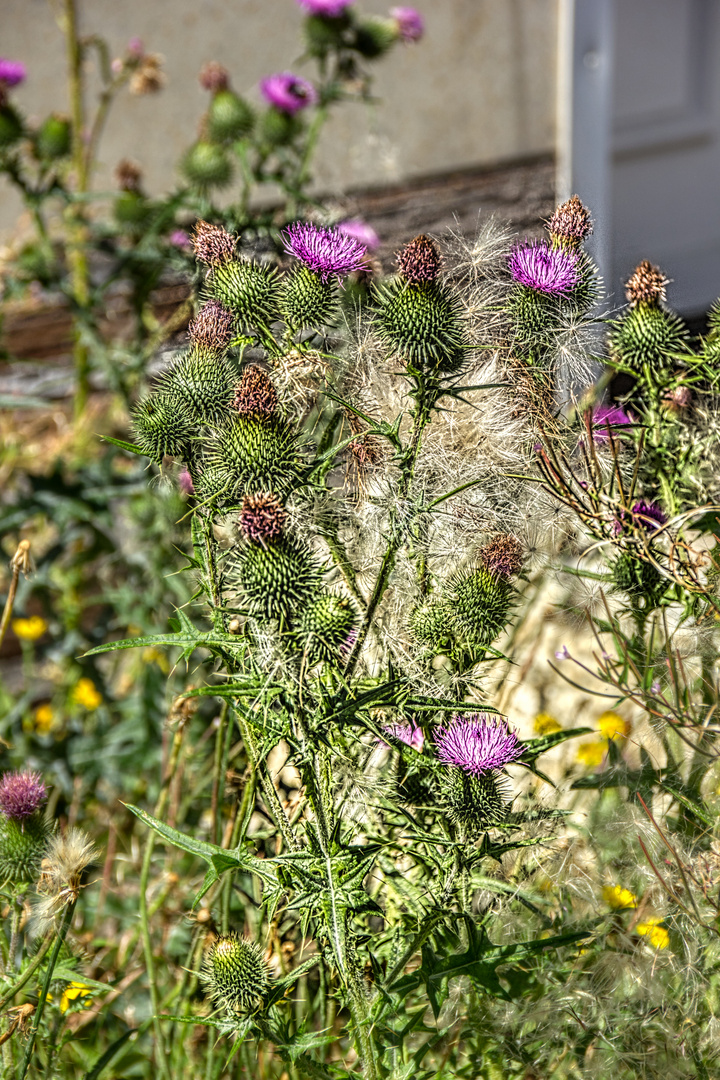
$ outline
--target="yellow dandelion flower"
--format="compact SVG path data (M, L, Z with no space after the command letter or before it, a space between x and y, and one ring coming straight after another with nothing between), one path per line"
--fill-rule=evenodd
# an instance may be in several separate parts
M618 884L610 886L605 886L602 891L603 899L608 906L615 910L623 908L636 908L638 903L637 897L629 890Z
M597 720L599 730L603 737L609 739L627 738L631 731L631 724L617 713L612 711L606 711Z
M149 647L143 650L142 657L147 664L155 663L164 674L169 674L169 666L167 658L160 649Z
M607 751L607 745L603 740L583 744L578 748L576 758L579 763L589 768L594 768L599 766L604 759Z
M84 997L91 994L91 989L84 984L77 982L71 982L65 989L62 995L60 1003L60 1010L63 1014L70 1008L71 1004L79 999L81 1004L88 1005L91 1003L81 1001Z
M93 682L89 678L83 677L77 683L72 693L72 699L73 703L81 706L87 710L92 711L98 708L101 704L103 700L101 695Z
M44 703L36 708L34 715L34 724L35 730L38 734L43 735L48 734L54 725L55 719L55 714L52 706L48 703Z
M13 620L11 625L16 636L21 640L33 642L42 637L48 631L48 623L41 617L36 615L25 618L20 618Z
M668 948L670 941L669 933L666 928L661 925L663 919L655 917L648 917L645 921L638 923L635 928L636 932L641 935L647 937L648 941L654 948L661 949Z
M537 735L544 736L554 734L563 730L562 727L554 717L547 713L541 712L535 717L534 724L534 730Z

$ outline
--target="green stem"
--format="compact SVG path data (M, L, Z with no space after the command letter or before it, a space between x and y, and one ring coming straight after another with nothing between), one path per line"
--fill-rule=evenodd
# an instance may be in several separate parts
M77 901L73 900L67 906L63 914L63 918L47 968L37 1006L33 1018L33 1022L20 1074L19 1080L25 1080L33 1053L38 1031L42 1018L54 969L69 928Z
M30 980L47 955L54 940L52 934L48 934L44 942L35 956L19 978L13 983L0 1000L0 1013L11 1002L16 995Z

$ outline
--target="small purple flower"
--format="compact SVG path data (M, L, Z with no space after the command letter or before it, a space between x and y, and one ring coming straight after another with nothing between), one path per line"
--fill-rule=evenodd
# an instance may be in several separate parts
M295 222L285 230L283 239L285 250L300 260L312 271L317 274L325 281L331 277L345 275L364 268L367 264L367 249L357 240L340 232L337 228L317 226L306 222Z
M658 696L661 694L661 685L659 680L655 680L652 684L650 689L653 695Z
M517 243L509 256L508 264L512 278L519 284L549 295L557 295L569 293L578 283L580 278L577 253L573 250L560 247L554 248L545 240Z
M633 419L621 408L605 405L599 405L594 409L592 417L593 435L593 442L598 443L609 441L608 427L613 428L633 424Z
M561 661L567 659L572 659L571 655L568 650L567 646L563 645L560 649L555 652L555 656L558 661Z
M398 33L405 42L415 42L422 38L425 28L424 21L420 13L414 8L407 6L398 6L390 9L389 16L395 21Z
M478 776L497 771L521 756L525 749L504 718L479 713L467 715L456 714L447 728L439 727L435 733L439 759L445 764L457 766L466 772Z
M27 69L23 63L4 58L0 58L0 83L6 88L11 88L20 84L25 80L27 73Z
M337 18L341 16L353 0L295 0L302 7L311 15L329 18Z
M645 503L643 500L633 504L632 511L633 516L640 519L640 524L652 529L658 528L666 523L668 519L667 516L657 503Z
M128 43L127 50L129 55L136 58L141 58L144 54L144 46L143 42L139 37L135 36L130 39Z
M387 735L420 752L422 752L424 744L424 734L422 728L410 724L392 723L383 725L383 730Z
M195 490L193 481L188 469L182 469L178 475L177 480L180 491L187 495L193 495Z
M291 115L317 102L318 96L315 87L308 81L289 72L272 74L260 81L260 91L268 103L279 111Z
M46 797L46 788L41 776L38 772L27 771L5 773L0 781L0 810L6 817L16 820L21 820L31 816L42 804Z
M169 235L169 242L172 246L182 250L190 250L192 246L190 238L187 232L181 229L176 229Z
M353 238L370 250L375 250L379 247L381 242L376 232L370 225L359 218L354 218L338 223L337 228L343 235Z

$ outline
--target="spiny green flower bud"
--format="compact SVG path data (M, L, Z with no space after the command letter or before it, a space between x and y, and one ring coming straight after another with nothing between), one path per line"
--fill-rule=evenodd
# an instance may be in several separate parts
M461 363L464 340L458 299L450 290L436 283L412 284L399 279L376 287L377 319L376 323L378 335L394 356L416 367L452 370Z
M132 427L135 440L143 453L157 463L161 463L164 456L185 457L191 445L194 431L192 420L186 409L179 402L160 393L154 394L139 401L132 411Z
M224 471L233 491L246 494L262 491L274 491L281 495L288 492L299 481L302 464L298 454L298 436L280 417L261 418L254 416L241 416L217 431L210 449L208 464L218 470L218 477Z
M396 25L393 20L380 17L368 16L357 23L355 28L354 47L361 55L368 59L375 59L387 52L397 42L397 32Z
M507 815L508 801L505 795L502 777L491 773L475 776L458 767L448 766L441 774L441 786L443 801L449 817L457 824L474 830L486 828L502 823Z
M233 173L232 163L222 146L199 139L186 153L181 163L181 169L188 182L201 189L209 189L215 187L223 187L230 183Z
M50 830L41 811L37 811L30 816L20 819L0 815L0 881L10 880L15 883L32 881L37 878L50 834Z
M218 936L205 952L199 976L201 984L216 1006L223 1008L229 1013L249 1013L259 1008L269 985L269 973L260 948L253 942L234 933Z
M211 140L222 141L242 138L250 133L254 124L254 115L249 105L230 89L221 89L213 96L207 115L207 133Z
M219 423L230 413L235 391L236 375L229 363L215 352L197 347L174 364L164 376L160 384L160 392L167 399L179 404L182 411L198 422Z
M446 600L469 644L479 647L488 646L503 630L508 620L513 591L512 587L506 579L489 571L481 566L473 570L460 573L452 578L446 591Z
M197 477L192 476L196 496L201 503L210 503L219 507L227 507L237 501L237 482L228 472L226 468L215 466L205 466L202 471Z
M553 347L561 321L561 300L558 296L549 294L523 285L518 285L513 290L509 303L509 313L512 321L514 350L519 357L531 358L540 365L546 359L548 351Z
M261 133L263 140L272 147L286 145L291 142L302 129L302 123L299 117L272 107L263 114Z
M336 285L330 281L323 281L320 276L301 264L293 269L285 278L282 285L280 300L280 310L285 323L293 329L317 328L327 324L331 321L338 308L338 295Z
M313 56L323 57L332 49L342 45L345 31L349 28L351 22L349 16L344 13L336 17L331 18L326 16L310 15L304 21L304 31L308 53Z
M279 309L280 283L275 268L248 261L233 261L215 263L208 283L213 295L238 316L242 323L247 326L266 325L279 317Z
M647 561L634 557L631 552L623 551L616 558L612 568L613 581L616 588L632 597L643 596L652 602L658 599L664 590L665 581L657 568Z
M123 191L113 200L113 215L119 224L132 227L142 226L146 224L152 212L152 208L148 200L140 191Z
M319 587L321 574L320 569L309 547L291 537L283 537L278 541L267 545L246 542L238 550L234 570L244 603L253 615L270 619L288 619L309 600Z
M64 157L70 152L71 144L71 126L67 117L54 114L45 119L38 130L35 139L35 148L39 158L52 161Z
M450 648L452 643L454 622L452 610L446 602L437 598L431 598L424 601L414 608L410 615L409 622L409 628L416 641L431 648L435 652L442 652Z
M342 655L343 650L353 638L357 622L357 614L351 602L346 598L333 593L325 593L318 596L303 609L297 624L297 631L309 656L313 662L321 660L332 661Z
M668 366L673 363L672 353L686 350L688 337L687 332L682 322L677 316L658 307L640 302L613 324L610 331L610 352L625 365L640 371L646 364L653 368Z
M23 133L23 126L21 118L12 106L8 105L0 106L0 149L5 149L11 146L21 138Z

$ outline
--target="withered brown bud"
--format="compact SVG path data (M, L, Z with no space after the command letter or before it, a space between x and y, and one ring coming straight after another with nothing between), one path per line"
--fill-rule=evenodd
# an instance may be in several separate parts
M523 559L523 548L520 542L513 536L505 534L499 534L479 551L479 560L488 571L502 578L509 578L518 572L522 565Z
M592 233L592 223L589 211L584 205L577 195L573 195L570 199L558 206L548 222L548 230L552 239L560 243L575 247L579 245L586 237Z
M287 517L287 514L279 499L273 494L260 493L256 495L248 495L244 497L239 520L239 524L242 532L247 539L255 543L266 543L278 539L282 536Z
M631 305L644 304L650 306L656 306L666 298L666 286L669 281L659 267L653 265L647 260L642 260L626 283L626 296Z
M130 92L139 96L157 92L162 89L166 81L165 76L161 70L163 59L159 54L144 54L141 59L129 82Z
M437 277L441 266L442 258L434 242L426 234L420 234L408 243L405 247L397 256L397 263L401 273L410 283L419 284L433 282Z
M195 344L208 349L223 351L231 341L234 333L234 315L224 307L220 301L213 299L204 304L199 310L195 319L189 324L188 331L191 341Z
M141 189L142 175L142 170L136 163L127 159L122 159L115 168L115 175L118 186L122 191L139 193Z
M209 265L230 261L235 256L235 238L230 234L220 227L211 224L201 219L196 225L191 240L197 259Z
M278 401L276 389L268 375L258 367L252 366L246 368L236 389L234 405L241 416L250 416L267 417L273 415L277 409Z
M198 78L202 88L214 94L227 89L229 85L229 73L223 65L216 61L210 61L201 68Z

